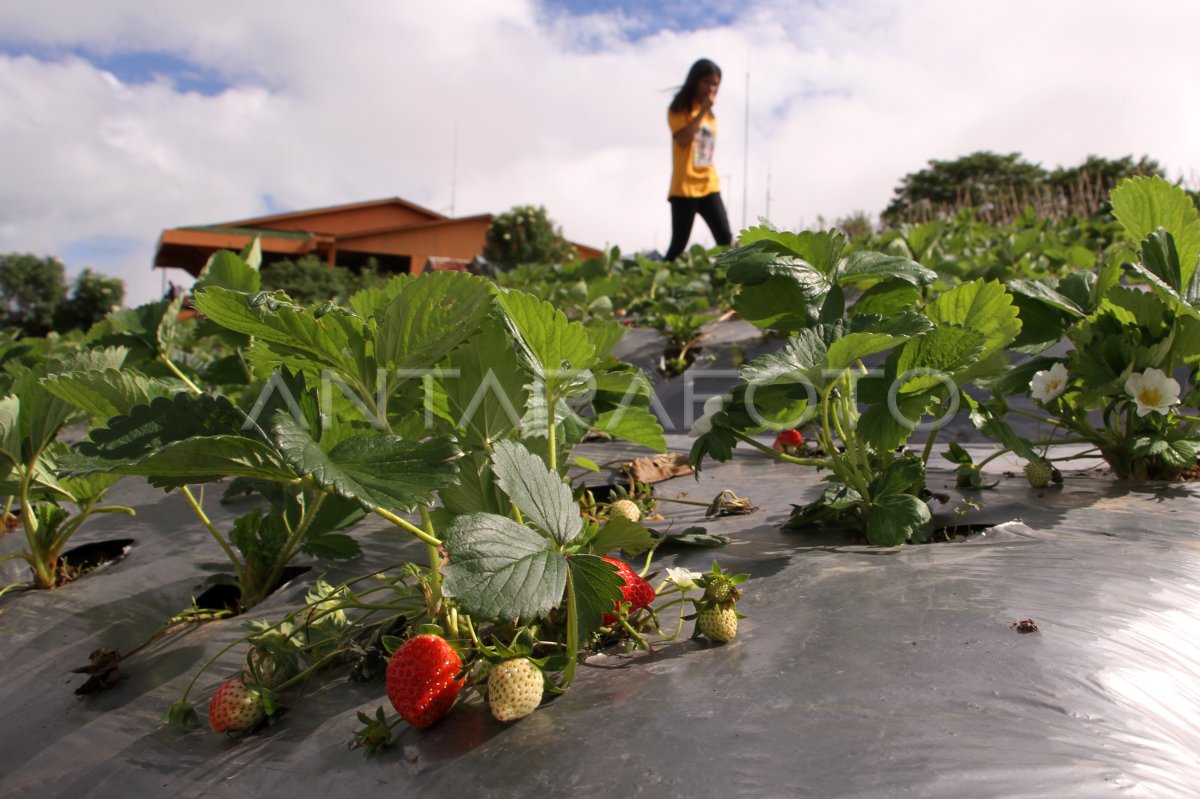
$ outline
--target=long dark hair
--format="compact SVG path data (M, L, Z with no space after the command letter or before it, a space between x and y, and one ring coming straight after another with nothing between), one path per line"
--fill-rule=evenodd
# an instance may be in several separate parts
M669 111L676 112L687 111L691 109L699 82L704 78L715 74L719 79L722 73L717 64L709 59L703 58L696 61L690 68L684 83L675 95L669 107Z

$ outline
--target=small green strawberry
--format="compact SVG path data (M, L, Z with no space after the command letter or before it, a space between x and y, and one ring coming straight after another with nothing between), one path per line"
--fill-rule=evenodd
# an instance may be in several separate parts
M1054 471L1051 465L1043 459L1029 460L1024 468L1024 472L1028 482L1032 488L1039 489L1047 487L1052 479Z
M620 517L627 519L632 522L639 522L641 518L641 511L638 505L630 499L618 499L610 505L609 513L611 518Z
M213 732L245 732L251 730L264 720L266 714L261 700L258 695L247 687L240 678L230 678L220 685L211 700L209 707L209 721Z
M749 579L747 574L735 575L731 572L725 572L715 560L712 570L703 574L698 581L698 585L704 589L704 599L719 604L736 602L743 594L737 586Z
M712 605L704 608L699 611L696 618L697 628L701 634L713 641L720 642L728 642L736 636L738 627L738 614L735 607L731 604L725 605Z
M506 722L522 718L533 712L541 704L544 688L544 679L540 670L527 658L518 658L503 662L490 670L487 682L487 697L492 714L499 721Z

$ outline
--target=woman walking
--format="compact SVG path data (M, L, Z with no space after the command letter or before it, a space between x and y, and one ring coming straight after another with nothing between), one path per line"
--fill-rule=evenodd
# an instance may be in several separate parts
M719 190L719 179L713 160L717 131L717 122L712 108L721 80L721 69L709 59L700 59L692 65L683 84L669 106L668 121L672 136L672 177L668 199L671 205L672 225L672 239L665 257L666 262L675 260L687 246L696 213L704 219L718 245L728 246L732 238L726 211Z

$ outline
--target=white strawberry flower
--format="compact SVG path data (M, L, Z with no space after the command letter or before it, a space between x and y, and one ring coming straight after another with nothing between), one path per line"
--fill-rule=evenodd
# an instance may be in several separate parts
M732 399L730 393L711 397L706 401L703 407L703 415L695 421L689 432L689 437L699 437L711 431L712 425L712 417L723 409L725 403Z
M1132 373L1125 383L1125 391L1136 401L1138 417L1143 417L1152 412L1167 414L1171 406L1179 403L1180 384L1159 369L1150 368L1141 373Z
M1064 392L1069 378L1069 374L1064 364L1056 363L1048 370L1041 370L1035 373L1030 384L1030 392L1034 400L1041 402L1047 402L1059 396Z
M696 572L680 567L670 567L666 569L668 580L672 582L680 588L686 591L691 590L697 587L696 580L702 577L701 573Z

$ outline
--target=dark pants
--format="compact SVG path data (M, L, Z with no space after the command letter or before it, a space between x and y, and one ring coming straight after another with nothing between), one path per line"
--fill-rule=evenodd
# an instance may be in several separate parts
M709 228L718 246L727 246L733 241L725 208L719 191L700 197L670 197L672 224L672 239L665 257L665 261L673 261L681 254L688 244L695 216L698 212Z

